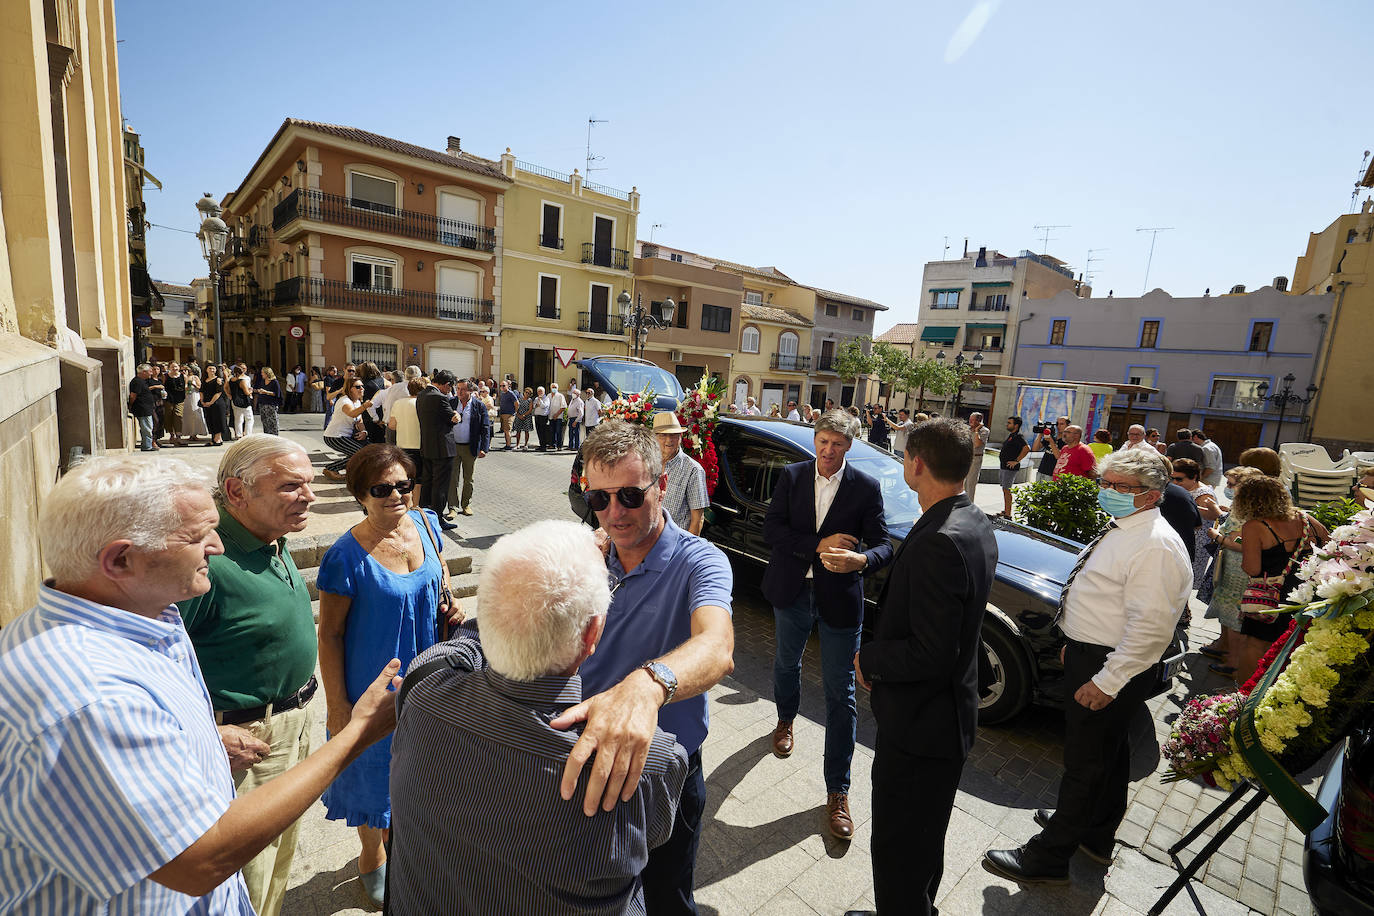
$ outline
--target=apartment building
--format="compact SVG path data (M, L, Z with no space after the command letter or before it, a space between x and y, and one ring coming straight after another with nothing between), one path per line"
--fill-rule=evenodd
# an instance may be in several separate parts
M774 404L784 406L789 399L802 403L808 389L812 364L811 351L816 295L812 288L801 285L775 267L757 267L711 258L716 270L740 277L743 289L737 353L733 361L729 397L737 408L742 408L747 397L753 396L764 413Z
M1302 404L1276 404L1271 398L1285 387L1285 377L1292 374L1291 393L1304 398L1306 386L1317 383L1316 369L1334 302L1333 294L1294 295L1286 292L1287 282L1282 277L1255 292L1219 296L1175 297L1156 289L1142 297L1081 298L1066 290L1049 299L1024 299L1021 332L1009 376L1138 385L1158 391L1115 395L1109 427L1119 442L1130 423L1159 428L1169 441L1179 428L1203 427L1231 461L1246 448L1304 439L1308 417Z
M148 313L149 323L145 330L149 359L182 363L194 360L203 363L203 350L204 316L198 303L198 288L208 282L202 279L190 285L175 284L157 280L150 281L157 298L156 304Z
M287 118L237 188L223 200L224 219L233 231L221 270L225 357L280 367L372 361L384 368L408 365L449 369L460 375L487 375L497 369L500 313L500 250L504 197L514 182L499 163L464 152L457 137L449 137L446 150L433 150L352 127Z
M570 175L516 159L508 149L499 161L502 176L508 179L500 254L501 315L497 326L500 374L510 374L524 386L535 387L577 374L575 368L565 368L562 361L578 357L622 352L625 341L616 300L622 291L628 292L634 283L633 253L639 209L638 191L624 191L587 181L575 169Z
M712 260L682 249L639 241L636 246L634 295L654 318L663 319L662 303L670 297L674 303L673 325L667 329L650 331L646 339L645 358L673 371L685 388L695 387L704 374L726 380L732 378L732 366L739 339L744 283L740 274L718 270ZM613 332L623 331L618 313L612 320ZM628 348L628 338L622 338Z
M816 297L811 355L812 372L808 387L807 399L814 408L822 408L827 398L844 407L856 403L855 394L863 391L867 378L844 379L837 373L835 362L839 351L852 340L863 339L863 352L869 352L876 315L879 311L887 311L887 307L876 302L845 294L812 287Z

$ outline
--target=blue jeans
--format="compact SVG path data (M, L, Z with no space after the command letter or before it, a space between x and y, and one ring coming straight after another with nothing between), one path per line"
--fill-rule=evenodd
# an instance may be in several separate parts
M582 427L580 420L570 423L568 434L568 446L570 450L578 450L580 446Z
M140 450L149 451L154 450L155 446L155 441L153 436L154 428L154 416L148 415L135 417L141 438L140 446Z
M774 668L774 693L780 721L791 722L799 711L801 693L800 674L803 651L814 625L819 632L823 682L826 704L826 733L824 753L824 775L828 793L849 792L852 755L856 739L857 715L853 659L859 648L861 627L832 627L820 618L812 581L808 580L791 605L784 608L774 607L776 631L776 650Z

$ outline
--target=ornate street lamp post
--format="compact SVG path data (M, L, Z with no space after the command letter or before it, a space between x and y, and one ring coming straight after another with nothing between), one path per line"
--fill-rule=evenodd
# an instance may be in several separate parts
M642 307L642 294L637 294L633 302L627 291L622 290L617 301L625 332L630 337L629 346L632 357L642 358L648 335L651 329L664 330L671 328L675 310L675 302L670 298L665 298L661 304L661 317L655 317Z
M225 363L225 349L222 334L218 279L218 270L229 234L228 227L220 217L222 209L207 191L197 202L196 207L202 219L198 233L203 255L207 261L215 316L215 358L217 362Z
M1292 392L1292 387L1297 377L1291 372L1283 377L1284 388L1272 395L1267 395L1269 388L1268 382L1261 382L1257 388L1260 398L1277 406L1279 410L1279 415L1274 438L1273 449L1278 451L1283 419L1289 407L1306 407L1314 398L1319 388L1314 384L1307 385L1305 398Z
M964 371L966 360L961 352L955 356L953 363L957 378L957 385L952 406L951 415L957 418L958 410L961 405L962 391L965 376ZM973 373L980 371L984 361L983 353L979 349L968 363L972 368ZM936 355L936 361L942 365L946 362L946 353L942 350Z

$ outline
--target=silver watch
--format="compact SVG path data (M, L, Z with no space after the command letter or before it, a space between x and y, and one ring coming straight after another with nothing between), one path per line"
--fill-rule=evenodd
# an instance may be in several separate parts
M678 681L672 670L662 662L650 661L642 665L641 669L646 671L666 692L666 697L663 705L666 705L672 701L678 687Z

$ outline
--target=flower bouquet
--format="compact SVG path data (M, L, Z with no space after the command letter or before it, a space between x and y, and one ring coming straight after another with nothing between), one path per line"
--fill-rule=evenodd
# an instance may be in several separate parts
M706 478L707 496L713 495L719 479L719 461L711 435L717 421L719 409L725 398L725 387L723 381L703 375L696 388L689 391L677 411L679 422L685 429L681 445L683 450L702 465Z
M1297 825L1309 831L1322 821L1326 813L1291 777L1315 764L1326 751L1365 721L1374 709L1374 519L1374 512L1366 509L1332 532L1331 539L1302 564L1299 575L1303 583L1287 596L1292 603L1276 609L1274 613L1296 613L1287 635L1274 645L1240 695L1245 698L1230 728L1229 740L1209 759L1176 758L1166 779L1190 777L1206 771L1225 789L1245 778L1262 784Z
M650 425L652 416L655 411L655 391L650 387L646 387L642 392L630 393L612 401L602 409L602 417L643 425Z
M1170 761L1170 771L1162 780L1168 782L1197 777L1214 786L1216 782L1211 774L1217 769L1219 755L1230 752L1231 731L1245 697L1237 693L1196 697L1189 700L1176 721L1170 737L1160 750Z

